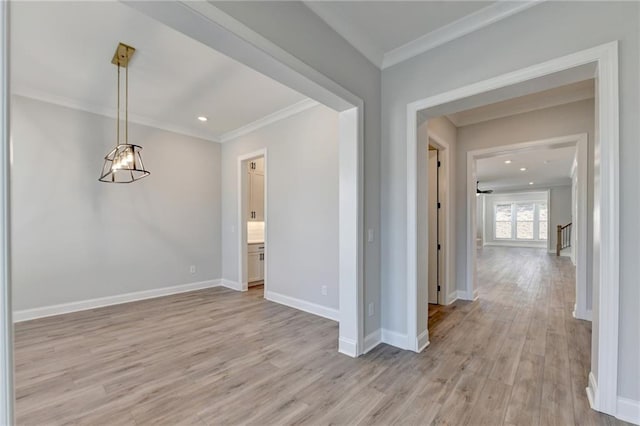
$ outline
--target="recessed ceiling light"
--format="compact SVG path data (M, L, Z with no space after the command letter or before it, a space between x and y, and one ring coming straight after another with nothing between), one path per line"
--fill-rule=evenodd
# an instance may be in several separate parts
M510 164L513 162L510 160L505 160L504 163L506 164Z
M529 185L533 185L535 183L533 182L529 182Z
M205 116L198 116L197 119L202 122L205 122L209 119Z
M524 167L520 168L520 171L524 171L528 170Z

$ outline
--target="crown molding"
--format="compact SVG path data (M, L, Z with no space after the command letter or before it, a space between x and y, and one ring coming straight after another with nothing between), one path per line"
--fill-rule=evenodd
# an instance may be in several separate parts
M352 46L357 50L374 65L378 68L382 67L384 56L384 52L372 43L370 42L369 38L364 35L360 32L354 29L353 25L341 16L332 13L328 13L314 1L304 1L303 3L314 13L319 17L331 28L348 42Z
M523 96L519 98L511 99L484 106L446 115L447 118L457 127L461 127L512 116L575 103L595 98L595 91L593 83L586 85L582 82L574 84Z
M139 115L129 113L129 122L206 140L213 142L220 143L229 141L252 132L258 129L306 110L315 106L320 105L317 101L307 98L238 128L218 136L214 136L207 132L199 132L192 129L171 124ZM49 94L25 87L17 87L12 90L12 94L23 97L95 114L116 119L118 110L63 97Z
M12 95L16 95L69 108L83 111L111 118L116 119L117 115L117 109L105 107L60 96L49 94L25 87L14 87L12 90ZM199 132L192 129L181 126L173 125L165 122L134 114L129 113L129 122L172 132L184 135L198 138L214 142L220 142L218 138L207 132Z
M241 127L226 133L225 133L219 137L219 142L224 143L253 132L263 127L294 115L311 108L320 104L316 101L308 98L282 109Z
M389 51L384 54L381 68L385 69L451 41L461 37L527 9L541 2L542 0L508 1L501 0L422 36L403 45Z

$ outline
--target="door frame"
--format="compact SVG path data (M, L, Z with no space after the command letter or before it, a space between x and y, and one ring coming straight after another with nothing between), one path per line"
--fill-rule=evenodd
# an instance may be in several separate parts
M416 242L417 220L416 211L418 166L417 113L422 110L538 78L587 65L595 65L596 91L596 115L599 120L595 142L595 161L601 166L594 171L594 209L598 214L594 215L594 293L597 297L597 305L594 298L593 315L592 362L587 395L592 409L616 416L617 409L619 292L619 110L618 40L540 63L409 103L407 107L407 283L408 290L407 323L409 349L416 351L421 349L417 343L418 301L416 289L417 279L417 257Z
M238 273L239 291L248 291L248 261L247 248L248 244L247 227L246 202L248 190L248 182L246 170L247 161L262 157L264 160L264 222L265 226L264 233L264 256L265 260L264 267L264 295L267 295L268 283L268 258L267 254L268 248L268 165L267 147L248 153L237 156L237 166L238 210L237 214L238 258Z
M0 424L14 425L14 379L13 348L13 329L11 283L10 234L10 98L9 94L10 68L9 64L10 52L10 32L9 27L10 1L1 1L0 6L0 20L2 29L0 33L0 80L1 88L0 92L2 97L0 105L0 245Z
M440 195L444 194L444 198L440 211L439 220L444 221L444 235L440 235L440 241L444 248L441 252L444 257L444 266L441 272L441 285L442 293L439 297L443 297L442 305L447 305L453 303L457 297L455 293L451 293L451 279L454 275L453 269L455 266L453 262L454 256L452 240L452 223L450 215L453 213L452 203L453 195L451 191L451 181L453 170L451 166L451 151L449 143L438 133L431 130L427 130L427 144L431 140L435 142L435 145L439 152L441 165L441 170L439 174L439 185L438 190Z

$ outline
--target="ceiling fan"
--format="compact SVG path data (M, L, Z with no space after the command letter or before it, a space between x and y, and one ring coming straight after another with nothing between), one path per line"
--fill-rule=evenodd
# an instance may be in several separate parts
M476 181L476 194L489 194L493 193L493 190L480 190L479 187L479 181Z

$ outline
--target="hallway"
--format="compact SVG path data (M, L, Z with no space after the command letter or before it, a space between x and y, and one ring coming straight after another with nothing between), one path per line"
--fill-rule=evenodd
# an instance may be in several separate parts
M504 412L504 424L610 424L618 421L590 410L585 391L590 364L591 323L572 318L575 286L574 269L569 258L550 255L544 249L487 247L478 251L479 299L474 303L459 301L449 306L430 308L430 332L431 346L427 351L448 354L447 358L461 360L458 375L462 376L468 371L485 379L472 379L466 391L471 399L488 399L477 406ZM472 413L468 413L471 419L478 418Z

